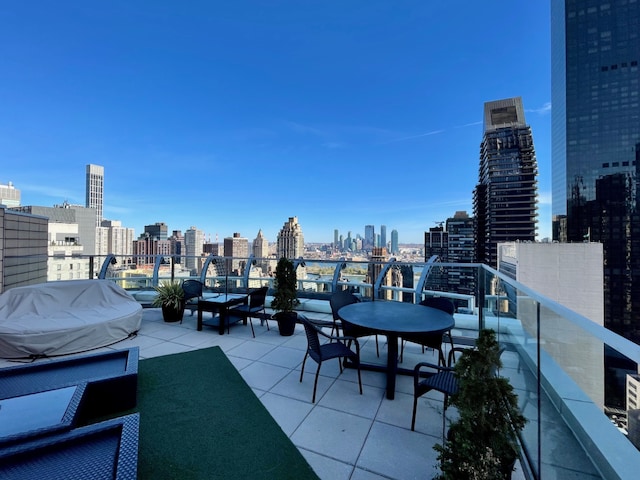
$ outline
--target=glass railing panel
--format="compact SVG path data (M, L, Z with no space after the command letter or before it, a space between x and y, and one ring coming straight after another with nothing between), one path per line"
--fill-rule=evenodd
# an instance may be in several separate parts
M299 265L296 271L298 282L298 289L301 295L308 297L328 298L332 292L333 286L334 274L337 268L340 268L342 262L317 260L306 260Z
M372 281L369 275L369 263L360 261L344 261L344 268L342 268L337 284L338 289L348 290L364 298L372 298Z

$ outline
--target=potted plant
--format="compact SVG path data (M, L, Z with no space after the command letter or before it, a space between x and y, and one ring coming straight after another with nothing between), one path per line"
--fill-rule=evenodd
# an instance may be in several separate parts
M185 306L184 301L184 291L181 282L177 281L171 281L167 282L163 282L158 286L153 289L158 293L152 304L155 307L161 307L164 321L169 322L173 322L181 320L183 316Z
M434 449L439 452L438 458L441 472L438 478L443 480L456 479L510 479L519 453L517 437L524 427L526 420L518 409L517 398L512 386L506 378L499 376L498 371L502 367L501 352L494 330L484 329L480 333L475 349L466 349L454 367L459 387L458 392L450 397L450 405L456 406L460 417L451 424L444 445L435 444Z
M297 297L297 275L292 261L282 256L278 262L276 268L274 285L275 291L273 299L271 303L271 308L277 312L272 317L277 320L280 334L284 336L289 336L293 334L297 319L297 315L294 309L300 303Z

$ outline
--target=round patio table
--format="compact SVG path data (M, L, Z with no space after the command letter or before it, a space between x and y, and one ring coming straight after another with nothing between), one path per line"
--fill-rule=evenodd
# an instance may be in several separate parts
M432 334L443 333L453 328L455 323L453 316L439 309L416 304L392 301L373 301L356 303L342 307L338 312L340 318L350 323L367 329L377 334L385 335L388 341L387 364L386 368L387 380L386 394L388 399L394 399L397 369L398 349L398 337L407 334ZM376 366L363 364L361 368L379 370Z

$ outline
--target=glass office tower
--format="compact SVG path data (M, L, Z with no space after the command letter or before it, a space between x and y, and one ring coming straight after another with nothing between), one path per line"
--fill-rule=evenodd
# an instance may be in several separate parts
M603 243L604 256L605 326L640 344L640 225L637 200L639 194L637 179L640 151L639 62L640 58L640 3L636 0L568 0L552 2L552 134L553 220L554 240L573 242L593 241Z

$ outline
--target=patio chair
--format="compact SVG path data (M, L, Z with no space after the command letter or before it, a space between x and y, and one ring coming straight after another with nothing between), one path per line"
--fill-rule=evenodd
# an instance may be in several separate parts
M444 394L443 406L442 429L442 437L444 441L446 413L448 397L458 391L458 382L451 364L452 359L455 359L453 350L462 351L462 348L456 347L449 352L449 361L448 366L434 364L426 362L420 362L414 368L414 397L411 426L411 430L415 431L415 424L418 399L423 395L432 390L438 391ZM431 371L425 373L424 368L429 368Z
M401 343L400 362L402 362L405 342L407 341L421 345L424 354L425 347L438 351L439 357L439 365L446 366L444 352L442 348L442 344L446 337L450 343L452 349L454 348L451 330L447 332L436 334L413 334L403 335ZM429 297L420 302L420 305L428 306L434 308L444 311L452 315L455 311L455 306L451 300L443 297Z
M313 390L312 403L315 403L317 385L320 369L323 361L335 358L349 358L357 367L359 387L360 394L362 395L362 387L360 367L360 348L358 340L355 338L334 336L325 334L322 330L309 321L305 316L298 315L299 320L303 323L308 343L308 347L303 360L300 377L300 382L302 382L307 357L311 357L318 365L315 377ZM320 344L320 335L331 340L330 343ZM352 342L355 346L355 352L345 344L347 341ZM343 369L342 364L339 360L340 372L342 373Z
M374 333L362 327L357 326L343 320L338 313L339 309L347 305L360 302L359 298L347 291L340 291L333 294L330 298L330 303L333 319L333 325L331 333L332 334L340 335L340 330L342 328L343 336L356 338L373 335ZM376 343L376 353L379 358L378 334L375 335Z
M183 280L182 287L184 291L184 295L185 309L190 310L192 317L195 310L197 312L198 304L198 300L203 299L203 293L204 285L199 280ZM182 318L179 322L182 323Z
M248 318L250 323L253 338L255 338L255 334L252 322L252 317L260 318L261 324L263 320L266 322L268 331L270 330L267 317L265 310L265 304L268 286L264 286L251 291L248 296L248 303L243 304L230 308L228 314L231 315L236 315L244 318Z

